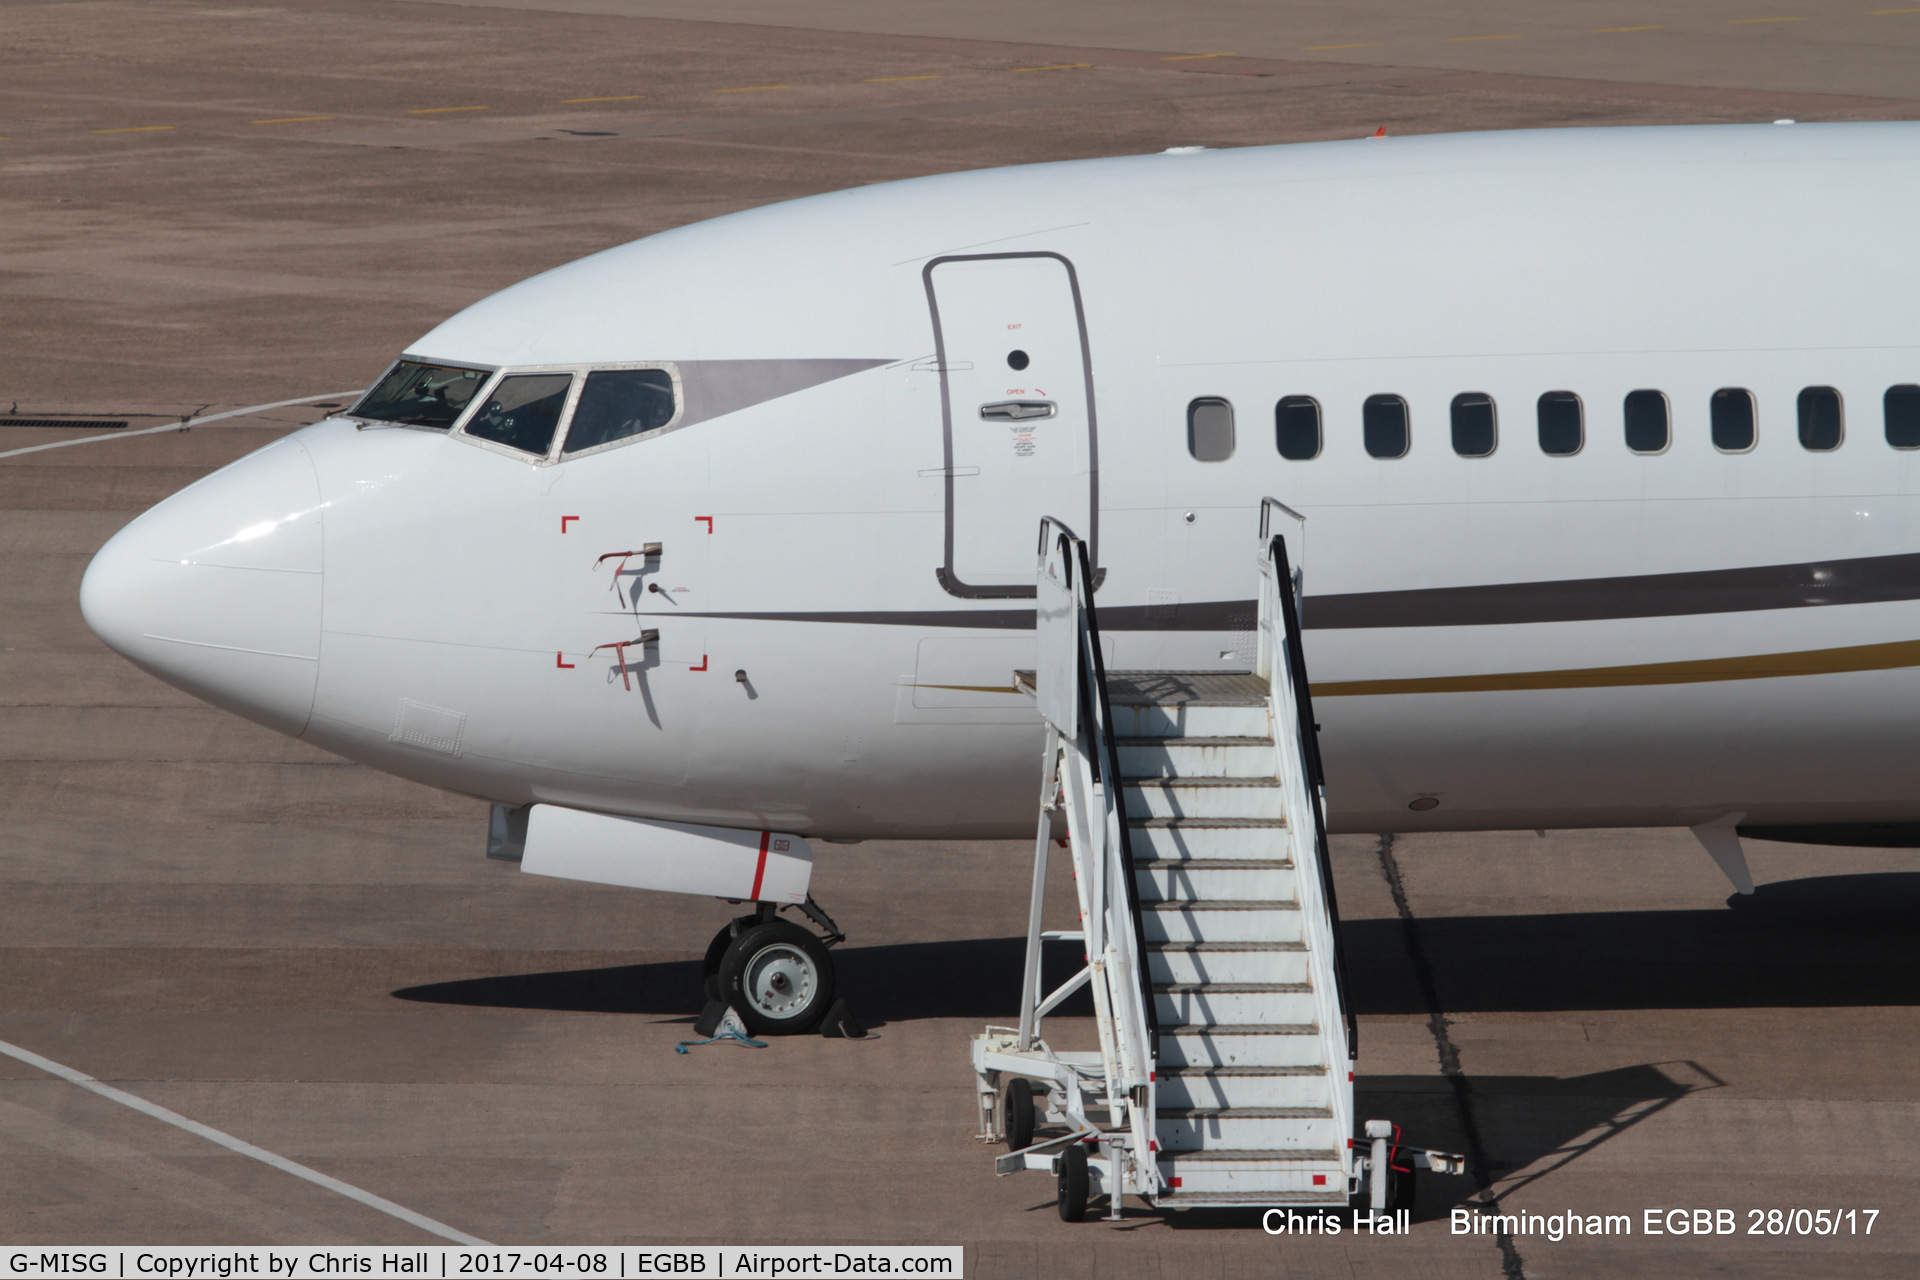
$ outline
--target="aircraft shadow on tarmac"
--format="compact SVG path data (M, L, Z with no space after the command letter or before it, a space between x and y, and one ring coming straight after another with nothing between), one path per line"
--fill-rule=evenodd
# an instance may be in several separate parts
M1808 878L1770 884L1722 909L1419 918L1414 938L1444 1010L1450 1013L1622 1009L1882 1006L1920 1004L1920 872ZM1412 1142L1466 1153L1474 1149L1464 1118L1471 1115L1493 1191L1501 1196L1541 1179L1636 1124L1720 1081L1696 1063L1647 1063L1569 1078L1514 1076L1361 1076L1356 1082L1359 1113L1393 1117ZM836 953L840 988L869 1026L935 1017L1010 1022L1022 965L1022 939L992 938L841 948ZM662 1015L689 1019L699 1004L700 963L683 961L469 979L395 991L399 998L474 1006ZM1360 1014L1429 1014L1402 920L1352 920L1342 925L1354 1004ZM1423 1175L1415 1216L1438 1217L1477 1195L1475 1178ZM1169 1218L1180 1229L1244 1228L1259 1221L1245 1212L1195 1211ZM1045 978L1049 986L1068 978L1079 963L1070 943L1049 948ZM1090 1004L1083 992L1055 1016L1090 1016Z
M1727 909L1420 918L1413 926L1443 1010L1454 1013L1612 1009L1888 1006L1920 1005L1920 872L1810 878L1762 885L1751 898L1732 898ZM1020 978L1024 940L1015 937L842 947L835 952L840 991L868 1025L928 1018L1012 1019ZM691 960L485 977L405 988L392 994L406 1000L485 1007L693 1016L700 1007L701 964ZM1345 921L1342 930L1354 1006L1359 1015L1428 1013L1400 919ZM1051 987L1078 967L1070 943L1049 947L1045 978ZM1091 1001L1084 991L1063 1005L1055 1016L1091 1017Z

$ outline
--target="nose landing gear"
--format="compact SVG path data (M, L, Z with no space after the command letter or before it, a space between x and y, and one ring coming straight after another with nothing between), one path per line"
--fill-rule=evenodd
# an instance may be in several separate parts
M789 920L779 918L774 903L758 903L756 913L731 920L710 943L703 966L707 1009L695 1026L700 1035L712 1035L708 1023L717 1024L729 1006L754 1035L784 1035L804 1033L826 1021L825 1033L835 1034L835 1023L852 1024L843 1002L835 1003L836 973L828 949L845 938L825 911L810 899L800 909L826 932L823 936ZM857 1035L859 1029L841 1025L839 1033Z

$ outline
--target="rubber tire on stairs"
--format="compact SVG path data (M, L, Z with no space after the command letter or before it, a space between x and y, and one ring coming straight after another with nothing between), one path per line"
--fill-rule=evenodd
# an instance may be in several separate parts
M1077 1223L1083 1220L1089 1200L1089 1176L1088 1161L1085 1144L1075 1141L1061 1152L1057 1184L1057 1209L1062 1222Z
M1031 1081L1023 1077L1013 1077L1007 1084L1004 1097L1003 1128L1008 1151L1020 1151L1032 1145L1035 1127L1035 1111Z

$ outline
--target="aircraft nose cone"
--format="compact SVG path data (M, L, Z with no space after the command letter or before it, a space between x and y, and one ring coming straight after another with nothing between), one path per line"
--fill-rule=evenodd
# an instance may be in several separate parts
M243 458L160 503L122 529L94 556L81 583L80 604L87 624L101 640L143 669L197 697L292 736L304 731L311 713L317 677L322 605L322 498L315 467L301 441L289 437Z

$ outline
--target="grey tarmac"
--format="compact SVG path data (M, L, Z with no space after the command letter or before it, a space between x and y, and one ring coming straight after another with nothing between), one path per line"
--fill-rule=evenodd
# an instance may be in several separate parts
M919 174L1071 157L1453 129L1920 116L1920 14L1713 0L1701 5L1414 5L924 4L563 0L501 4L17 0L0 10L0 407L0 450L98 435L105 441L0 459L0 1038L484 1239L506 1243L963 1243L972 1276L1911 1276L1920 1185L1920 879L1912 852L1749 845L1760 894L1742 905L1684 831L1341 837L1334 854L1359 1011L1361 1109L1402 1122L1409 1140L1478 1154L1484 1178L1427 1178L1409 1239L1272 1239L1245 1213L1061 1224L1042 1175L996 1179L974 1129L965 1036L1013 1013L1029 852L1021 843L824 846L815 888L851 936L841 956L845 992L879 1037L671 1050L690 1034L700 958L724 905L536 879L483 857L484 805L390 779L208 708L136 671L91 638L74 600L89 554L140 509L325 411L303 405L147 437L6 424L7 416L127 420L128 430L361 384L446 314L534 272L654 231L778 199ZM431 1243L418 1229L0 1056L0 1244ZM1451 1235L1449 1212L1497 1200L1502 1212L1741 1210L1739 1235L1575 1240ZM1746 1209L1881 1208L1872 1237L1746 1236Z

